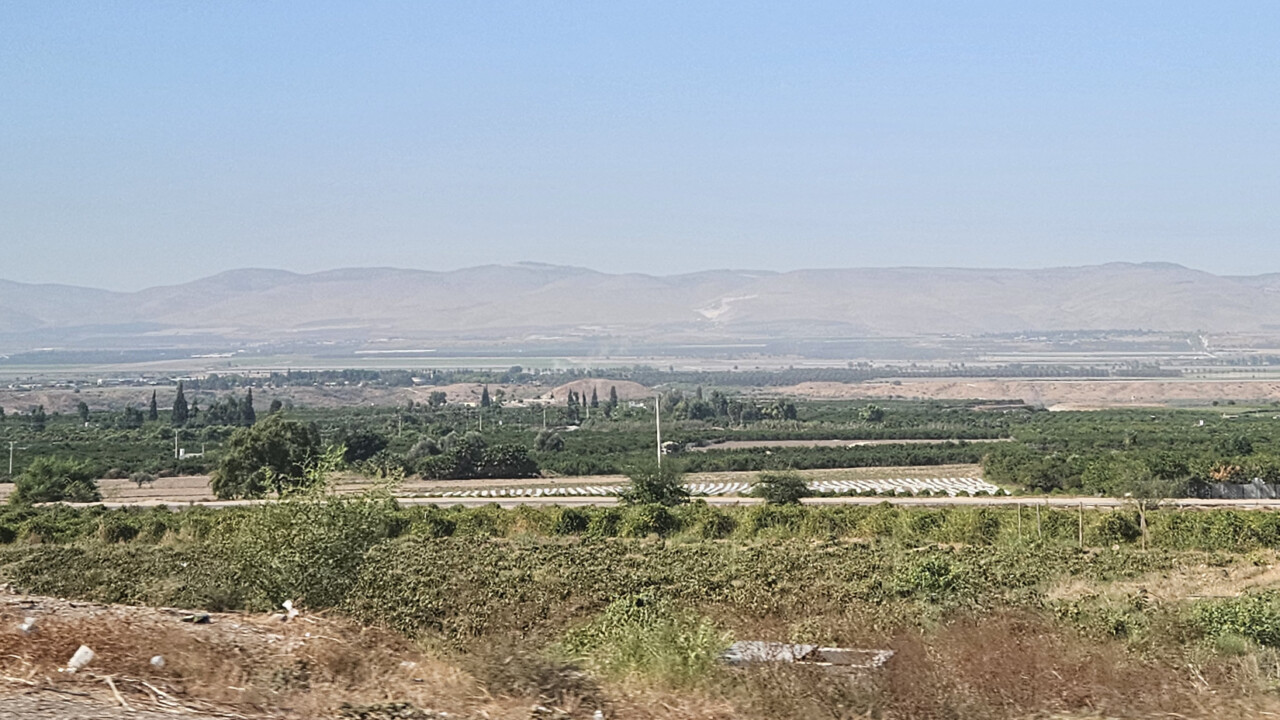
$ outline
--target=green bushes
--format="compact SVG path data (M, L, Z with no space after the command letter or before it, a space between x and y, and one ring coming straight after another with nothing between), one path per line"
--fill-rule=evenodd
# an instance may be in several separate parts
M1273 593L1199 602L1192 610L1192 623L1209 638L1241 637L1263 646L1280 647L1280 598Z
M761 498L768 504L798 504L802 498L807 497L812 494L804 477L795 471L784 471L780 472L761 472L757 481L752 485L750 495Z
M67 459L40 457L33 461L15 481L13 491L9 498L10 503L21 505L66 501L83 503L97 501L101 497L92 473L86 464Z
M709 676L717 668L719 655L728 647L731 638L706 619L686 610L677 609L673 603L650 596L640 595L621 598L608 605L602 613L590 622L569 632L556 648L558 654L581 663L603 675L615 678L638 676L670 686L690 686Z
M914 546L936 543L999 545L1025 543L1078 546L1082 517L1086 547L1139 544L1137 512L1131 509L1079 510L1045 507L1021 509L1021 523L1017 508L975 507L914 508L882 503L875 505L754 505L721 508L699 501L670 508L658 505L612 506L524 506L506 511L495 504L481 507L398 506L389 500L292 501L245 508L123 509L7 506L0 510L0 542L52 543L109 542L187 544L231 537L247 524L271 525L283 511L306 517L348 512L364 513L369 537L409 534L428 537L512 537L520 535L559 537L641 537L654 534L667 538L752 540L757 538L858 539L901 543ZM1242 552L1280 546L1280 512L1217 509L1202 511L1163 508L1146 512L1151 548Z

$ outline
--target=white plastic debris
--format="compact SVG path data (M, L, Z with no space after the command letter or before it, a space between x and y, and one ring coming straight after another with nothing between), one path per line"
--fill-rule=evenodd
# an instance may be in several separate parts
M597 709L593 714L593 720L605 720L605 717L601 709Z
M294 619L300 613L294 606L292 600L286 600L282 603L282 607L286 610L285 620L288 621Z
M166 663L164 657L160 655L155 655L150 660L150 665L156 668L161 668L165 667Z
M73 655L67 664L66 672L70 673L74 673L89 664L95 658L95 653L87 646L81 645Z
M18 629L23 635L28 635L36 630L36 620L32 617L26 617Z

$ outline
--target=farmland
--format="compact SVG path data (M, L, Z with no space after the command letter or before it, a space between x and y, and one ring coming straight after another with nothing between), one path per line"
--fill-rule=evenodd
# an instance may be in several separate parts
M500 384L475 383L472 405L427 393L414 404L307 406L276 389L240 380L189 386L190 417L178 423L173 389L158 388L155 417L144 403L74 407L74 412L5 413L0 441L15 443L14 488L63 472L86 478L102 502L44 505L12 492L0 515L0 579L10 588L0 667L12 688L161 710L168 699L194 711L260 717L417 717L704 718L989 718L1138 716L1253 717L1278 710L1280 513L1221 505L1205 496L1216 486L1280 479L1280 424L1270 407L1239 405L1049 413L1018 402L974 400L818 400L700 386L663 388L663 470L655 470L654 400L611 398L612 381L594 378L544 386L545 402L513 401ZM803 664L729 667L717 658L736 639L893 651L885 666L839 677ZM257 441L311 453L266 475L267 483L227 483ZM94 672L78 677L54 671L83 642L101 652ZM37 643L12 628L29 614L42 629ZM793 499L758 492L770 482L804 490ZM162 670L146 665L156 653L171 659ZM236 682L215 682L211 666ZM289 621L284 600L303 613Z

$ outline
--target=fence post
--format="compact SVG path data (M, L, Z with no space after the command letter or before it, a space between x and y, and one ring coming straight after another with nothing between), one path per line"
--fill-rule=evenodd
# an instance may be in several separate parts
M1078 530L1079 544L1082 549L1084 548L1084 526L1083 505L1083 501L1079 502L1078 517Z

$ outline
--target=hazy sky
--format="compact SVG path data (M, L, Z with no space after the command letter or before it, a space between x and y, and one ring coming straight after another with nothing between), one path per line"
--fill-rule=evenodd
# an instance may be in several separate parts
M64 2L7 0L0 16L0 278L129 289L178 282L245 265L301 270L380 265L437 269L526 260L665 274L698 269L909 265L1040 266L1163 259L1221 273L1280 272L1280 2L962 2L531 2Z

